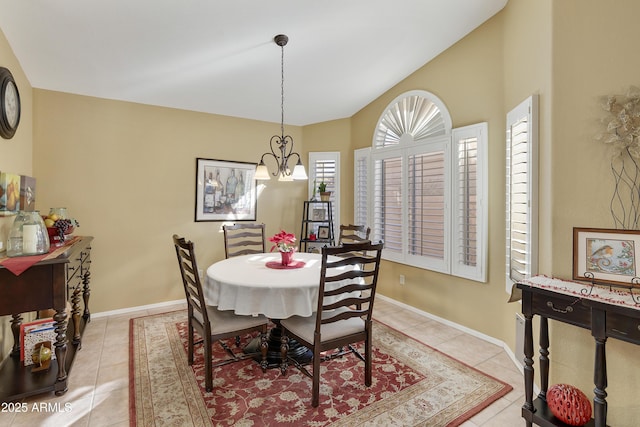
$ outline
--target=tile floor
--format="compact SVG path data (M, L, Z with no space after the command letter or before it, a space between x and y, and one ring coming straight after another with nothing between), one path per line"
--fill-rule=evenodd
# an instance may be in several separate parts
M147 315L182 308L185 303L132 312L122 315L94 316L88 326L83 337L83 347L77 356L69 378L69 390L63 397L57 397L52 393L36 396L25 400L28 410L23 413L0 413L0 425L13 427L22 426L61 426L122 427L129 426L129 383L128 379L129 361L129 318ZM502 348L409 310L403 309L384 299L377 299L374 317L395 328L463 362L512 385L513 391L497 401L462 425L462 427L499 427L524 425L524 421L520 416L524 396L522 375ZM41 412L33 411L34 405L44 408Z

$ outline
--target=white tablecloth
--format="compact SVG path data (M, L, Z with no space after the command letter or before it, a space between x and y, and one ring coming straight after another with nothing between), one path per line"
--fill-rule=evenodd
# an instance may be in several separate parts
M278 252L264 254L246 255L227 259L215 263L207 269L204 286L204 293L207 304L216 306L221 310L234 310L235 314L244 315L263 314L272 319L284 319L294 315L309 317L316 310L319 287L321 260L321 254L296 253L293 259L306 262L305 266L297 269L273 269L264 265L270 261L278 261L282 258Z

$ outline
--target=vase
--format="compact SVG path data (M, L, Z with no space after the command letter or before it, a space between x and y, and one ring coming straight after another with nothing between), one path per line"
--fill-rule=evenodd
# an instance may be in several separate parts
M31 212L20 211L16 216L9 234L9 238L7 242L7 256L10 257L44 254L48 252L50 248L50 242L46 227L38 211L29 211Z
M280 252L281 256L281 262L283 266L287 266L291 264L293 260L293 256L294 252L292 251L288 252Z

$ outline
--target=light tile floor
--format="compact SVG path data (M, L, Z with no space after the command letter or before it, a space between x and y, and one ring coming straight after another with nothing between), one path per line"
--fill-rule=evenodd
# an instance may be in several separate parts
M94 316L88 325L83 338L83 347L76 357L69 379L69 392L58 398L52 393L36 396L23 401L26 405L26 412L0 413L0 425L13 427L22 426L60 426L124 427L129 426L129 319L136 317L183 308L185 303L106 317ZM383 299L377 299L374 317L418 340L486 373L510 384L513 390L462 425L462 427L499 427L525 425L520 415L524 396L522 375L508 355L499 347L454 328L400 307Z

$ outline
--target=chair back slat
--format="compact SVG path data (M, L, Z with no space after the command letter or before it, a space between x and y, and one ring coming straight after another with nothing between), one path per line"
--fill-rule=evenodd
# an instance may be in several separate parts
M223 225L225 248L225 257L230 258L235 256L258 253L262 253L266 252L265 235L265 225L256 223L241 223L232 225ZM242 248L237 251L236 248Z

